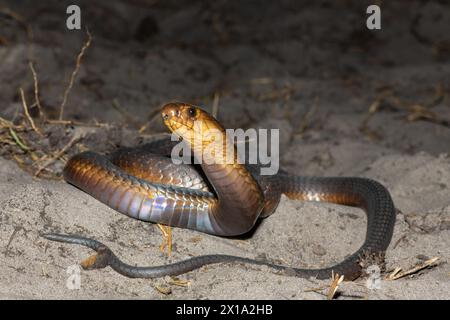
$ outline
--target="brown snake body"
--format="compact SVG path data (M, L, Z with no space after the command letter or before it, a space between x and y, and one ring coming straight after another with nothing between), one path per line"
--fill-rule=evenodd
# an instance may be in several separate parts
M116 257L108 247L97 241L73 235L48 234L44 235L47 239L84 245L96 250L98 254L90 269L110 266L118 272L130 277L155 277L181 274L208 264L222 262L237 262L266 265L278 270L287 270L298 276L306 277L329 278L332 272L344 275L347 280L356 279L361 273L360 259L364 254L384 253L390 242L395 224L395 209L389 193L380 183L370 179L354 177L308 177L292 176L282 172L272 176L260 176L254 167L238 163L235 157L231 163L222 161L225 153L217 152L211 154L204 150L219 143L210 133L212 128L224 134L224 129L214 118L204 111L191 105L182 103L172 103L164 106L162 113L164 121L168 128L186 141L196 157L204 158L200 168L187 164L175 165L168 156L173 143L159 142L135 148L122 148L108 157L92 152L86 152L76 155L69 160L64 170L64 179L116 210L137 219L177 227L188 228L219 236L233 236L243 234L251 230L258 218L274 213L282 193L293 199L312 201L323 201L363 208L367 215L367 231L364 243L359 250L340 263L324 269L302 269L276 265L268 262L226 255L201 256L168 265L149 267L137 267L125 264ZM220 142L223 151L234 144L225 138ZM196 123L203 125L199 130ZM200 140L193 138L197 134Z

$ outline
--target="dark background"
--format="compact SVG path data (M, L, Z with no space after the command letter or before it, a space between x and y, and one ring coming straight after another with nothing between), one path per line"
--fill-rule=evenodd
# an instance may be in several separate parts
M86 140L87 147L108 150L119 145L141 143L138 134L122 134L125 127L146 134L165 131L157 112L162 104L174 100L196 103L210 110L215 94L219 99L219 118L226 127L261 127L282 129L282 152L296 147L297 142L306 147L323 142L321 149L348 140L409 154L424 151L436 154L447 151L450 139L449 119L450 65L450 5L448 1L158 1L48 1L0 1L3 13L0 17L0 114L7 119L13 118L21 104L17 89L22 86L31 106L33 101L33 80L27 60L33 60L39 80L41 102L47 118L54 119L58 117L63 94L75 65L75 59L87 37L86 27L93 36L92 44L86 51L65 108L64 119L86 122L98 121L113 124L117 130ZM65 26L67 5L74 3L80 5L82 17L82 30L69 31ZM366 29L366 6L373 3L381 5L382 29L373 31ZM26 23L33 30L32 40L25 31ZM5 15L5 9L14 12L20 19ZM282 159L287 166L293 156ZM55 136L66 134L59 131Z

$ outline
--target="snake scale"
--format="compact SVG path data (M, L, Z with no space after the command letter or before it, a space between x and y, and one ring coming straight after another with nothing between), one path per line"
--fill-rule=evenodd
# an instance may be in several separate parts
M210 133L212 128L225 136L225 129L214 117L198 107L185 103L169 103L162 108L162 117L165 125L188 144L196 157L204 158L200 166L173 163L169 155L174 142L163 140L134 148L121 148L108 156L89 151L77 154L68 161L63 172L65 180L79 188L115 210L137 219L170 226L191 229L218 236L234 236L244 234L253 228L257 219L269 216L277 207L282 193L293 199L311 201L323 201L363 208L367 216L367 230L364 243L357 251L336 265L319 269L304 269L274 264L269 262L234 256L217 254L199 256L174 263L159 266L139 267L125 264L105 245L95 240L79 236L52 233L42 234L46 239L81 245L94 249L97 253L85 268L94 269L109 266L122 275L134 278L151 278L169 275L179 275L212 263L231 262L268 266L279 271L289 271L290 275L304 277L329 278L333 272L344 276L346 280L353 280L361 275L362 269L360 262L362 256L368 254L383 254L391 241L395 222L396 211L390 195L384 186L371 179L355 177L314 177L292 176L283 171L271 176L259 175L257 167L243 164L233 158L231 162L223 160L221 152L204 152L207 148L221 143L224 151L227 147L237 148L234 143L225 138L221 140L214 139Z

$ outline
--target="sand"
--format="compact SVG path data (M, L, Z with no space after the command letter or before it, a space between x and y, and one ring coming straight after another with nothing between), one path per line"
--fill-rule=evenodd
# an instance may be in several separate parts
M67 104L65 118L83 121L95 120L114 124L114 129L83 129L88 135L83 142L88 149L110 151L121 145L134 145L141 142L137 129L147 123L146 135L165 130L159 117L151 117L163 103L176 99L200 104L210 111L214 92L219 92L219 120L228 128L280 128L281 167L293 174L305 175L370 177L383 183L391 193L398 212L393 239L386 253L386 270L391 271L397 267L408 270L430 258L439 257L437 265L393 281L382 279L376 289L367 284L367 278L341 283L337 299L450 299L450 155L450 108L450 60L434 47L448 37L443 31L450 22L448 15L435 20L436 14L449 9L442 4L430 4L420 7L419 1L386 7L383 28L374 36L361 30L360 6L298 4L264 5L256 15L251 6L218 2L208 5L194 1L188 5L178 5L171 1L155 5L146 5L147 1L120 2L110 7L91 7L79 0L95 39L87 51ZM0 145L2 149L0 160L0 256L0 299L122 299L325 299L329 280L304 279L275 274L269 268L227 264L212 265L178 277L189 284L181 287L169 278L151 280L126 278L109 269L80 272L80 289L67 288L68 271L93 252L86 248L47 241L39 233L50 231L81 234L103 241L127 262L139 265L159 265L203 254L224 253L256 258L265 257L291 266L318 267L338 262L359 248L365 237L366 220L362 210L332 204L300 202L283 198L275 213L260 223L252 234L242 239L221 238L181 229L173 229L174 250L170 258L159 250L162 237L157 226L126 217L63 181L35 178L17 166L6 146ZM64 30L64 6L53 0L34 8L27 0L21 6L13 1L0 1L0 5L16 10L30 22L34 32L33 51L40 82L42 104L50 117L56 117L75 57L86 38L84 31ZM0 35L8 41L0 44L0 116L11 120L20 104L16 89L23 87L29 99L33 101L33 79L28 68L26 38L16 22L0 18ZM159 26L144 42L132 40L139 23L146 15ZM421 43L409 31L411 20L419 9L424 11L419 29L432 43ZM431 111L435 117L413 120L414 106L425 106L434 101ZM378 101L380 106L371 118L365 130L361 130L370 107ZM75 132L68 127L60 130L62 144ZM97 23L106 11L117 18ZM115 98L125 112L111 106ZM338 21L331 19L337 14L343 17Z

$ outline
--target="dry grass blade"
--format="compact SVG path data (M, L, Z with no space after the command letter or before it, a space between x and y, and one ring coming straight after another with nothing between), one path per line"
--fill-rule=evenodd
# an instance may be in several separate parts
M168 279L166 279L166 281L168 284L182 287L186 287L190 285L192 281L180 279L177 277L171 276L173 277L168 277Z
M419 104L417 104L409 107L409 112L410 112L407 116L407 120L411 122L419 120L426 120L437 121L437 114L432 111L428 109L428 107L423 106Z
M39 95L39 84L36 71L35 70L33 62L29 61L29 66L33 76L34 86L34 88L35 102L38 108L40 118L41 116L41 119L44 115L42 107L40 102Z
M81 64L81 60L84 55L85 52L90 45L92 40L92 37L89 31L90 30L86 30L88 37L88 39L83 46L80 51L76 59L76 65L71 75L69 83L64 93L63 99L62 103L60 107L60 111L59 120L63 119L65 104L66 106L68 96L71 89L72 89L75 78L80 68Z
M444 119L440 119L437 112L430 110L445 100L445 91L442 84L438 84L435 89L435 93L431 101L424 103L419 103L411 104L403 101L391 91L385 91L370 108L375 107L373 110L369 110L369 114L363 122L362 131L364 132L371 117L375 112L379 110L380 104L383 103L391 109L395 111L406 111L406 121L413 122L421 120L448 127L450 127L450 123Z
M321 291L329 287L327 286L329 285L323 285L325 286L321 286L316 288L311 288L303 290L303 292L313 292L317 293L322 294Z
M0 128L12 128L17 130L20 131L24 129L24 126L20 125L16 125L11 121L5 119L1 117L0 118Z
M441 258L437 257L435 257L423 262L410 269L405 271L401 271L401 268L397 267L391 274L386 277L386 280L395 280L415 273L426 268L433 267L437 265L437 261Z
M172 250L172 229L170 226L166 226L159 224L157 224L163 235L164 239L161 245L160 244L160 249L163 253L164 252L166 247L167 247L167 254L170 258Z
M15 141L4 135L1 135L0 138L0 144L11 145L11 146L16 145L18 144Z
M24 92L22 88L19 89L19 90L25 114L33 130L41 136L43 136L42 132L38 129L29 113L28 106L25 97Z
M84 127L102 127L106 128L111 127L111 125L107 123L102 123L98 122L92 123L86 123L78 121L66 120L53 120L50 119L45 121L45 123L49 124L58 125L68 125Z
M344 278L344 276L339 276L339 274L334 274L333 272L333 279L327 294L327 300L332 300L334 297L340 284L343 282Z
M335 296L336 293L339 286L343 281L344 280L344 276L340 276L337 274L332 273L332 281L330 285L325 285L314 288L312 288L304 290L304 292L314 292L327 297L327 300L332 300ZM328 290L327 294L325 294L321 291L328 288Z
M392 273L385 278L388 280L393 280L393 278L401 272L402 268L398 267L397 267L391 272Z
M172 293L172 289L169 287L157 285L154 285L154 288L159 292L165 295L168 295Z

